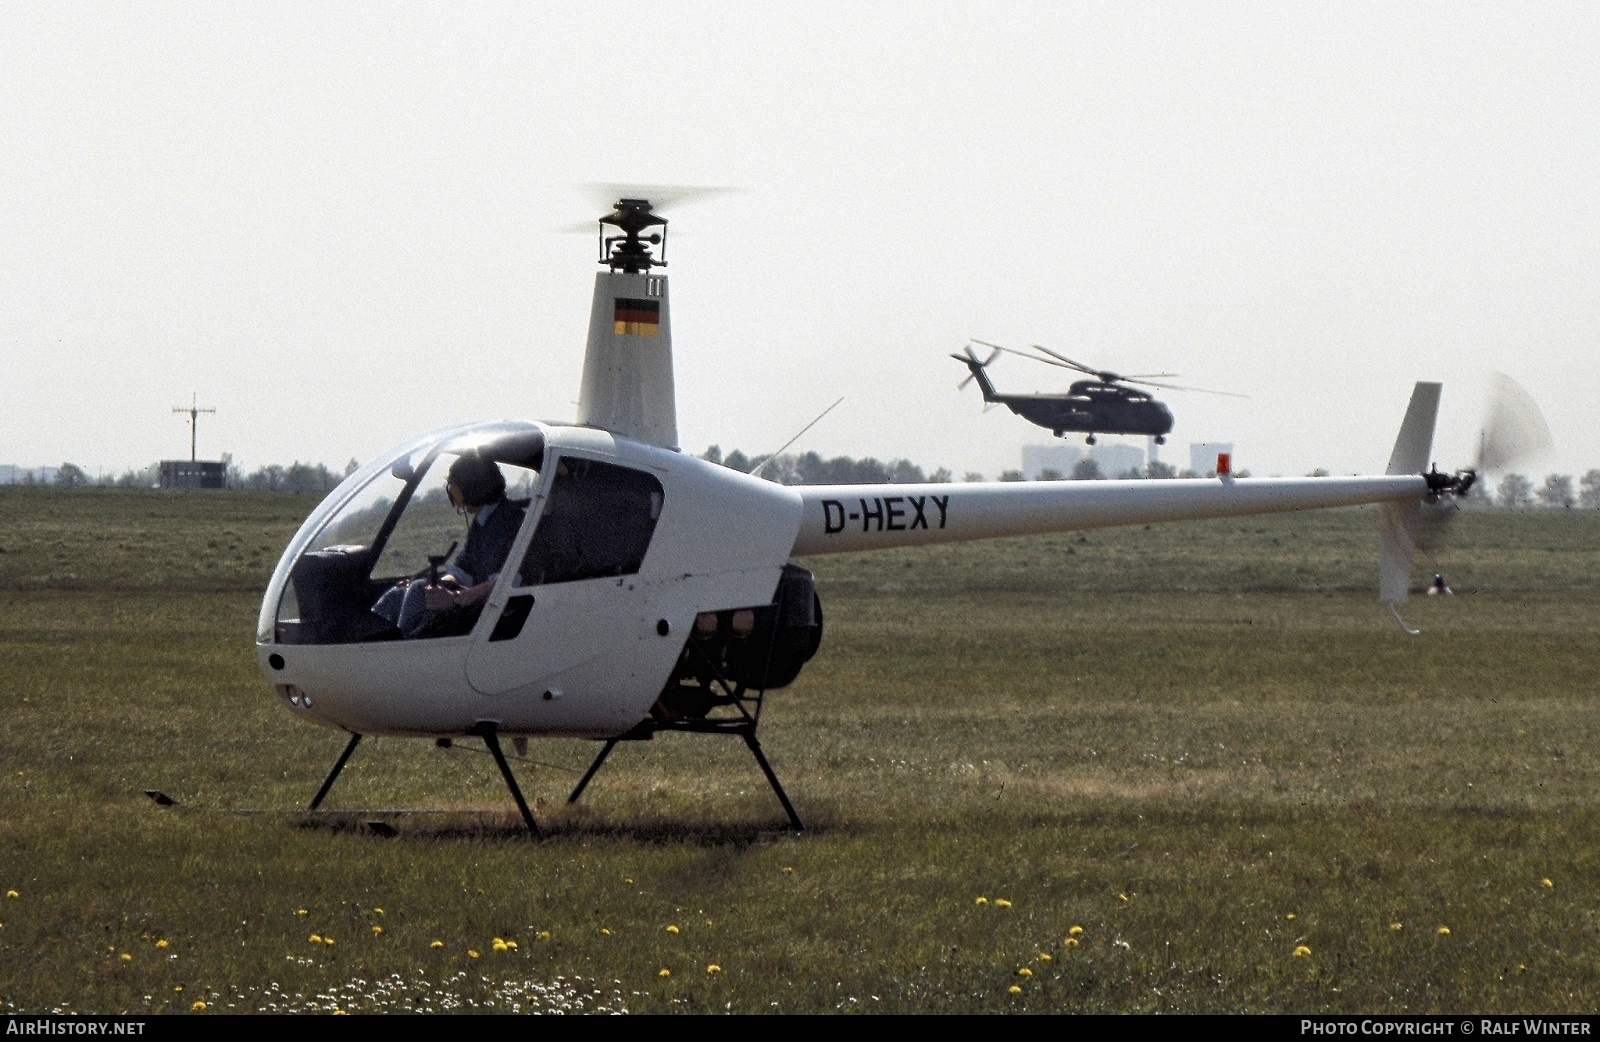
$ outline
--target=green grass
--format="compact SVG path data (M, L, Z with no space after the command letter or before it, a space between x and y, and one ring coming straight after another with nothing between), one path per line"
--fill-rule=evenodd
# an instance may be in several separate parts
M742 745L680 735L620 747L577 808L562 802L594 743L534 742L518 771L552 837L527 841L487 755L394 738L364 742L328 803L354 813L300 813L342 745L341 735L299 725L277 705L255 667L252 640L260 587L312 498L248 494L0 489L0 765L0 894L0 988L0 1012L276 1009L626 1009L632 1011L1588 1012L1600 1004L1600 708L1596 708L1600 516L1578 512L1464 513L1420 570L1444 570L1459 596L1413 599L1404 615L1424 635L1407 638L1375 601L1375 516L1357 510L812 560L828 616L823 649L794 687L770 696L761 739L811 830L795 838ZM365 830L366 808L412 808L389 841ZM182 806L158 809L142 789L165 789Z

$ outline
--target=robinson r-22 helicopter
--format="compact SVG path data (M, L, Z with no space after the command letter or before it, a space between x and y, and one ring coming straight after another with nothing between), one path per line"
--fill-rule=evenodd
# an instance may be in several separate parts
M792 560L817 555L1120 525L1381 503L1381 597L1392 605L1405 597L1422 503L1466 491L1474 473L1442 474L1428 467L1439 384L1417 383L1385 476L1285 479L886 484L787 487L687 455L678 448L665 249L667 223L646 199L623 198L600 221L600 254L575 423L493 420L442 427L395 447L349 475L306 519L275 568L261 607L256 641L260 669L289 713L351 736L310 806L317 809L364 735L413 736L445 742L473 735L485 741L530 832L539 831L500 745L540 736L587 737L604 744L568 799L575 802L617 744L671 731L742 737L797 831L804 827L756 738L765 691L790 684L819 647L824 620L811 575ZM450 475L465 459L504 478L508 550L471 605L441 577L462 530L454 509L464 495ZM408 632L373 608L402 583L423 584L443 605Z
M1170 378L1177 374L1121 374L1106 370L1096 370L1045 347L1033 345L1036 354L978 341L971 342L992 349L988 357L980 362L970 343L963 353L950 356L966 365L971 373L959 386L978 381L985 404L1001 404L1031 422L1048 429L1058 438L1068 431L1088 434L1085 442L1094 446L1097 434L1145 435L1163 445L1175 422L1169 407L1133 385L1243 397L1232 392L1213 391L1155 382L1159 378ZM1046 394L1004 394L997 392L988 376L987 368L1002 351L1085 374L1094 379L1074 381L1066 393Z

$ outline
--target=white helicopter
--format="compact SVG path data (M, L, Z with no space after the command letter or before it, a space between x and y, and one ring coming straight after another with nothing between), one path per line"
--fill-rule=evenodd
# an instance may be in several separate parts
M764 691L790 684L819 647L824 617L809 573L791 561L813 555L1122 525L1381 503L1381 599L1393 606L1406 596L1422 503L1467 492L1475 473L1441 474L1428 466L1440 384L1417 383L1385 476L1234 480L1224 471L1219 479L787 487L683 454L677 444L664 220L645 199L623 198L600 221L600 249L577 418L572 425L504 419L449 426L405 442L351 474L308 517L279 561L264 598L257 631L258 662L273 690L295 716L349 733L348 743L310 805L315 811L364 735L484 739L530 832L540 833L499 743L539 736L591 737L605 744L568 799L574 802L617 744L671 731L741 736L798 831L804 826L756 739ZM503 477L500 565L450 581L448 560L463 527L452 506L465 498L450 474L462 459ZM374 609L404 585L431 592L431 607L402 621Z

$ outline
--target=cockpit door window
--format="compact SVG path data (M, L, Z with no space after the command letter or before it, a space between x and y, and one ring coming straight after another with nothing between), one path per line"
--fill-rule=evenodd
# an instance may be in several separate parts
M653 474L600 461L568 456L558 459L556 472L519 574L524 585L536 586L634 574L639 572L661 511L664 489Z

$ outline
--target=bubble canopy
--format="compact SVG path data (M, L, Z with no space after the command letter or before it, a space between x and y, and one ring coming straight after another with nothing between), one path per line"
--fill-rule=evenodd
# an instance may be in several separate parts
M471 455L494 462L506 480L506 499L520 508L531 494L544 460L545 438L542 428L534 422L501 420L463 424L436 429L386 451L352 473L311 512L279 561L266 592L258 621L258 644L348 643L393 637L369 610L379 593L400 578L427 574L454 550L464 528L446 488L447 474L453 461Z

